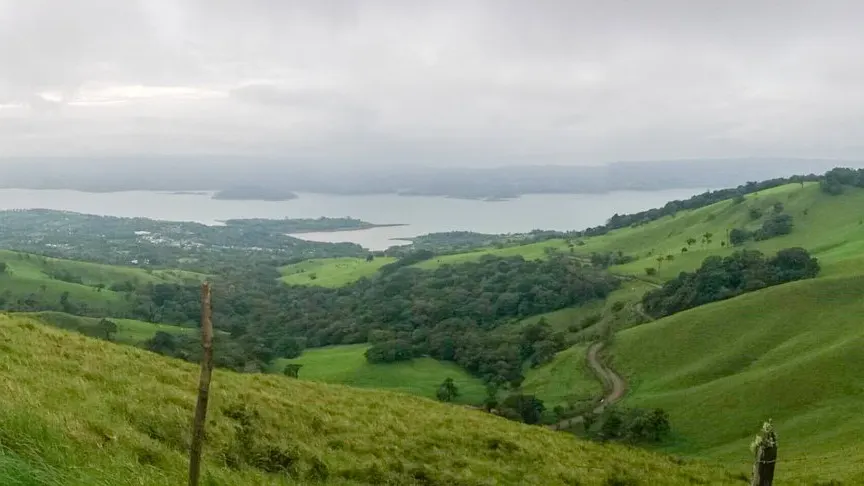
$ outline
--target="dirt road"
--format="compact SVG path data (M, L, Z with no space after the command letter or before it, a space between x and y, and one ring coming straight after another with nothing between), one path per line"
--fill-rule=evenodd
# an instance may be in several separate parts
M626 381L613 370L602 362L599 355L605 345L601 342L590 345L587 354L587 361L592 370L598 378L603 383L605 395L593 412L598 414L603 412L607 406L614 404L623 398L626 392ZM584 421L581 416L565 420L549 427L556 430L569 428Z

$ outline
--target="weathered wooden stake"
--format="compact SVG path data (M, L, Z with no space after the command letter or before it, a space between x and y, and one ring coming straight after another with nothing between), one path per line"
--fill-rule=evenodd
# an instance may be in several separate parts
M203 352L196 409L193 424L193 429L190 453L189 486L197 486L199 482L201 458L207 409L209 398L209 389L213 366L213 353L212 346L213 330L211 318L211 290L209 282L204 282L202 286L201 315L201 331Z
M751 446L755 454L751 486L772 486L777 458L777 437L771 419L768 422L764 423L761 431Z

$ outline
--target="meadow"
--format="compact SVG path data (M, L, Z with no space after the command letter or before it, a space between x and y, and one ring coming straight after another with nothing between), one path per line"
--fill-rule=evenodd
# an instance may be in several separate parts
M163 332L175 335L198 333L196 328L183 327L165 324L153 323L130 319L122 319L106 317L117 325L117 332L112 337L112 341L130 345L139 345L150 339L158 332ZM101 318L96 318L77 316L60 312L44 311L45 312L22 313L14 313L15 316L29 317L47 324L64 329L75 331L93 337L104 337L103 332L99 325Z
M714 465L672 458L639 449L585 442L569 435L513 422L478 411L403 394L330 385L266 374L239 374L216 369L211 389L203 467L205 485L374 484L434 485L553 484L609 485L614 484L740 484L746 462L731 473ZM186 482L187 454L199 367L143 351L47 327L22 317L0 316L0 385L3 392L0 407L0 485L132 486L175 486Z
M281 267L279 270L282 275L280 279L283 283L291 285L313 285L334 288L343 286L355 282L361 278L373 276L382 266L397 260L391 257L378 257L370 262L363 258L336 258L312 259Z
M364 388L375 388L402 392L433 399L439 386L448 377L453 379L460 393L456 403L480 404L486 395L483 383L453 363L438 361L431 358L416 358L410 361L381 364L371 364L367 362L364 354L369 345L363 344L307 349L298 359L277 359L271 367L273 373L281 373L287 364L302 364L299 377L303 380L346 385Z
M780 437L781 465L777 470L781 481L811 483L833 480L864 483L864 451L859 447L864 424L860 411L864 398L860 377L864 372L864 329L859 318L864 310L864 275L817 278L777 286L700 307L618 333L612 349L614 367L630 380L631 390L623 404L638 407L661 407L669 412L675 435L664 450L731 463L745 455L755 427L768 418L774 419Z
M0 262L6 263L5 271L0 274L0 294L7 300L25 299L32 294L38 296L40 301L53 301L58 302L63 294L68 292L68 298L70 302L108 310L116 310L124 307L124 293L110 290L110 286L128 282L135 286L162 283L178 283L186 281L199 281L205 277L196 273L177 270L145 270L140 268L109 265L53 258L5 250L0 250ZM55 276L60 276L74 281L64 280Z

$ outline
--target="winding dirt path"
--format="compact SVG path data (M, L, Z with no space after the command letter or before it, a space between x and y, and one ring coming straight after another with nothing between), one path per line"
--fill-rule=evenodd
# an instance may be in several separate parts
M603 412L607 406L611 405L621 400L626 393L626 381L613 370L602 362L599 355L603 348L604 343L598 342L592 344L589 348L587 354L587 360L589 365L599 380L603 383L605 396L600 400L593 413L599 414ZM566 429L582 422L583 418L580 416L558 422L549 427L555 430Z

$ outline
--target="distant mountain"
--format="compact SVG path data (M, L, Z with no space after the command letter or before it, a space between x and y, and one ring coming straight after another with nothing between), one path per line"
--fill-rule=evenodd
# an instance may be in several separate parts
M24 158L0 160L0 188L69 189L97 192L133 190L192 191L219 191L242 187L256 187L258 192L311 192L333 194L395 194L443 196L489 199L510 198L528 194L573 193L593 193L620 190L650 190L684 188L716 188L736 186L751 180L762 180L797 173L821 173L835 166L863 167L864 162L820 159L766 158L622 162L593 166L514 166L494 168L433 168L429 167L371 168L322 167L313 163L261 158L185 156L155 156L151 157L121 157L92 159L70 158Z

